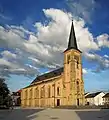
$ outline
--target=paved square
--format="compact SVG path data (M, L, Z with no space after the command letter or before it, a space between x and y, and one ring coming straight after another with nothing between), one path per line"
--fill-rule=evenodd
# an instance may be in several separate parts
M82 110L76 110L60 109L53 109L50 108L46 109L22 109L6 110L0 110L0 120L109 120L109 112L108 108L107 110L94 109Z

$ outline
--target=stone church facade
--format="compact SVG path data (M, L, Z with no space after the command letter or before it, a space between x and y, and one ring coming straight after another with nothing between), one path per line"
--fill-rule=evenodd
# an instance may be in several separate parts
M21 106L24 107L47 107L64 106L68 106L72 105L76 106L83 105L85 104L84 89L84 83L82 75L82 67L81 52L78 48L77 45L74 28L73 23L74 22L72 22L70 34L69 39L68 47L64 52L64 58L63 67L58 69L42 75L37 77L36 78L30 85L22 89L21 96Z

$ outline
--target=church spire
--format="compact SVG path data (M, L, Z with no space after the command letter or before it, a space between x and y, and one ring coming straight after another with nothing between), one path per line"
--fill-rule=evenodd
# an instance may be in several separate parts
M71 48L76 49L77 49L77 45L76 40L74 28L73 21L72 22L71 29L69 38L68 49L73 49Z
M75 49L79 51L80 51L77 46L76 38L74 29L73 20L72 22L71 29L69 38L68 47L65 51L67 51L71 49Z

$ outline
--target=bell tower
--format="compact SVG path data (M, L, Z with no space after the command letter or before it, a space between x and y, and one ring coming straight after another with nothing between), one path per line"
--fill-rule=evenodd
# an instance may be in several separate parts
M80 105L84 105L85 98L84 97L84 84L82 74L82 65L81 54L82 52L78 49L76 39L74 28L73 21L72 22L71 29L69 38L68 47L64 52L64 72L63 87L63 91L64 103L67 105L74 105L78 106Z

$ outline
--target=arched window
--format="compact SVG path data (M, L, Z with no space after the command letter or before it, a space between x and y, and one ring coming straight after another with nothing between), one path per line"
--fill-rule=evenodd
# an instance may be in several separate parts
M40 94L41 99L42 97L42 89L41 87Z
M79 62L77 60L77 70L79 67Z
M50 99L50 94L51 94L50 90L51 90L49 85L48 90L48 96Z
M76 82L77 86L77 92L79 92L79 82L78 81Z
M43 87L43 99L45 96L45 84Z
M37 88L35 88L34 94L34 98L37 98Z
M44 98L45 96L45 91L44 87L45 86L41 87L41 98Z
M39 89L37 87L37 98L39 98Z
M69 64L70 60L70 55L67 55L67 64Z
M29 98L32 98L32 89L30 89L30 94Z
M79 56L76 56L75 54L74 58L76 61L76 67L78 70L79 66Z
M79 85L79 82L77 80L77 85Z
M35 90L35 98L38 98L39 96L39 91L37 87Z
M61 88L57 87L57 94L59 97L60 93L60 89Z
M25 99L27 99L28 95L27 91L28 92L26 89L25 94Z
M56 96L55 95L55 84L52 84L52 97Z

